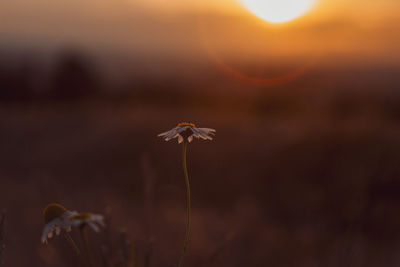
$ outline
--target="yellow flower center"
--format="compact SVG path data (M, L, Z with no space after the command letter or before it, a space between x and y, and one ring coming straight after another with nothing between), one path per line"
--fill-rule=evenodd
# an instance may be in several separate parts
M64 207L58 204L55 203L47 205L43 211L43 214L45 225L56 218L58 218L67 211Z
M69 219L79 221L83 221L88 220L92 218L92 214L90 213L79 213L79 214L71 216Z
M176 126L178 127L182 127L189 126L193 128L197 126L196 125L192 123L184 122L180 123Z

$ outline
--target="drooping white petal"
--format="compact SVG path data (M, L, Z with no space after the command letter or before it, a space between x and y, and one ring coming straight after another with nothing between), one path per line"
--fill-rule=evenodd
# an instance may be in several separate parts
M167 135L170 131L168 131L158 134L158 137L162 137Z
M165 140L170 140L176 133L177 132L172 130L170 131L164 136Z
M46 224L42 233L41 239L42 243L45 243L47 239L49 234L52 230L53 229L53 225L51 223L47 223L49 224Z
M181 144L184 140L184 139L180 134L178 137L178 143Z
M71 226L74 227L80 227L84 222L82 220L78 220L72 219L70 223Z
M179 134L179 132L177 128L173 128L175 129L170 130L166 136L166 138L171 138L177 134L178 132Z
M100 229L95 223L90 220L86 223L96 232L99 232L100 230Z
M101 215L93 215L92 218L92 220L98 224L103 227L107 227L106 226L104 222L104 217Z
M55 232L57 236L60 235L61 231L61 228L57 226L56 228L55 226Z
M64 222L63 214L58 218L56 218L46 224L44 227L41 238L42 243L45 243L47 238L52 238L54 234L53 231L57 235L60 233L63 227L63 220Z
M208 140L206 139L211 140L214 139L210 136L213 135L214 135L215 130L208 128L198 128L199 133L200 131L200 136L204 138L202 139Z
M215 129L209 128L197 128L205 131L206 131L211 134L215 135L216 131Z
M199 138L200 136L199 137L199 132L197 128L192 128L192 130L194 137Z
M209 136L200 130L199 131L199 137L204 140L208 140L209 138Z

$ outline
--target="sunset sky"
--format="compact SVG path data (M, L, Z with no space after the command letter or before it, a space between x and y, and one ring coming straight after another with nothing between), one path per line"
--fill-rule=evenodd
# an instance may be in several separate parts
M143 54L192 56L205 50L210 49L221 57L238 57L238 61L265 58L272 60L292 60L305 57L321 55L339 60L377 60L390 63L395 62L399 59L400 35L400 18L398 14L400 2L396 0L355 0L351 1L339 0L317 0L317 4L310 12L295 20L284 24L274 25L259 19L234 0L113 0L82 0L63 1L41 0L2 1L0 11L0 45L7 46L13 45L52 48L67 46L80 46L94 51L117 50Z

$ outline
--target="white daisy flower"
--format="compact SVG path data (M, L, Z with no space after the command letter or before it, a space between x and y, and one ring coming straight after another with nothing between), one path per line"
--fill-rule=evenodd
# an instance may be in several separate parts
M89 225L94 231L98 232L100 229L100 227L105 227L103 220L103 216L86 213L79 213L75 211L71 211L67 210L62 206L58 204L49 204L44 210L44 220L45 224L41 238L42 243L47 243L47 239L53 238L54 234L59 235L63 231L70 232L72 227L82 226L85 225Z
M189 143L193 141L193 137L200 139L200 138L206 140L213 140L212 136L214 136L216 131L216 130L208 128L197 128L195 124L191 123L184 122L180 123L174 128L166 132L160 134L157 136L164 138L165 142L175 138L178 138L178 143L181 143L186 139Z

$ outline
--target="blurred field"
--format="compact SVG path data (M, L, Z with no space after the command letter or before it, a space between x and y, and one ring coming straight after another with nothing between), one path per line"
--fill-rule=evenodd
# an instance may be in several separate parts
M376 90L323 91L320 87L314 88L305 78L290 85L255 91L246 95L238 94L169 91L163 95L161 91L124 99L105 100L100 98L70 102L4 102L0 109L0 175L2 181L0 203L7 211L5 266L76 266L72 250L64 240L55 237L47 246L40 244L42 225L41 210L49 202L60 202L70 209L106 214L109 226L106 232L98 234L90 233L91 245L101 267L101 250L115 265L122 257L121 232L136 244L138 263L143 264L147 257L151 266L173 266L179 256L184 233L184 183L181 168L181 147L174 142L166 143L155 136L180 121L194 121L200 126L217 128L217 136L213 142L195 141L189 148L189 169L192 184L193 220L192 240L187 258L187 266L397 266L400 262L398 254L400 217L397 211L400 204L399 160L400 154L399 98L395 93ZM293 90L299 85L303 82L303 89Z
M310 13L285 24L271 24L257 18L235 0L169 0L102 0L90 1L14 0L0 3L0 212L6 211L5 229L0 215L0 267L80 266L71 247L61 238L53 238L47 246L39 243L43 227L42 209L49 203L57 202L69 209L104 214L108 228L99 234L90 231L89 240L95 262L94 267L125 267L136 258L138 267L175 267L183 245L185 221L185 186L181 165L181 147L174 141L167 143L156 136L185 120L218 130L213 142L195 140L189 147L188 164L192 190L192 236L184 267L400 267L400 91L400 32L399 1L345 0L321 0ZM79 242L77 229L71 234Z

